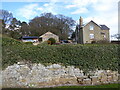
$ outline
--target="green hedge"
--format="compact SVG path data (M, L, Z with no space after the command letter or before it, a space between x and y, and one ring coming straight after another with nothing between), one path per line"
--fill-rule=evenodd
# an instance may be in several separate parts
M97 44L79 45L81 44L73 45L47 45L41 44L37 46L34 46L29 44L25 44L21 42L17 41L16 40L5 37L1 40L3 41L2 44L3 48L2 52L3 60L2 59L3 68L7 67L7 66L18 62L19 61L28 61L34 63L40 63L44 64L49 63L61 63L61 64L66 66L71 65L73 65L82 69L85 71L91 70L95 70L96 68L100 69L104 69L117 70L118 68L118 45L116 44L104 44L106 45L99 44L101 45Z
M51 42L51 45L57 42L56 41L54 38L50 38L47 40Z

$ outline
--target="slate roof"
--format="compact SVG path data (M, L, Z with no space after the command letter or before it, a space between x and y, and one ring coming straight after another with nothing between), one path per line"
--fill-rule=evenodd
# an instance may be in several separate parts
M92 20L91 21L83 25L84 27L91 22L95 24L99 27L101 27L99 25Z
M99 27L102 29L100 30L110 30L110 28L109 28L105 25L99 25L92 20L86 24L83 25L85 26L91 22L95 24Z
M22 39L38 39L40 37L36 36L23 36Z
M109 28L105 25L100 25L102 31L103 30L109 30Z
M49 32L47 32L39 37L43 37L47 35L53 35L58 36L54 34L53 33L48 31Z

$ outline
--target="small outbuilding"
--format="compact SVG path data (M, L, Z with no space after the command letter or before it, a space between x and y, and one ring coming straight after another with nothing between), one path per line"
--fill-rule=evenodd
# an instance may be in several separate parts
M39 39L40 37L42 42L46 41L50 38L53 38L57 41L55 42L59 42L59 36L56 35L50 32L48 32L44 34L39 37Z

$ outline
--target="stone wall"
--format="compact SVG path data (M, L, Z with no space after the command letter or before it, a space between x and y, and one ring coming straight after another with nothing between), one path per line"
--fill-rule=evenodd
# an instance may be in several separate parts
M16 87L21 88L26 88L33 87L37 88L46 87L50 87L64 85L95 85L109 83L117 83L118 81L118 77L119 75L117 71L105 70L98 70L87 73L89 74L84 75L83 71L78 68L73 67L75 66L70 66L64 67L66 66L62 66L59 64L54 64L47 66L45 66L41 64L27 64L23 62L18 62L18 63L11 66L8 66L5 70L1 71L2 73L2 86L3 88L7 88L12 87L12 88Z

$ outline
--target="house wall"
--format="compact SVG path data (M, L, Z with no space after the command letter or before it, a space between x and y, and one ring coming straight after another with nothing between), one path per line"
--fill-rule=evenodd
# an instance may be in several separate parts
M79 35L80 33L80 39L79 37L80 43L81 44L85 43L83 41L83 27L82 29L81 27L80 31Z
M23 42L38 42L38 39L22 39Z
M103 34L104 32L106 36L106 40L110 41L109 40L109 30L101 30L101 28L99 26L92 22L88 23L84 28L83 26L83 43L92 43L90 42L95 41L104 40L104 38L101 33L102 32ZM91 24L94 25L94 29L92 30L90 30L90 26ZM90 39L90 34L94 34L94 39Z
M101 38L103 40L105 40L110 41L109 30L103 30L100 32L105 33L106 38L105 39L102 35Z
M59 42L59 37L53 34L48 34L43 36L42 37L42 42L47 41L49 38L53 38L57 41L55 42Z

